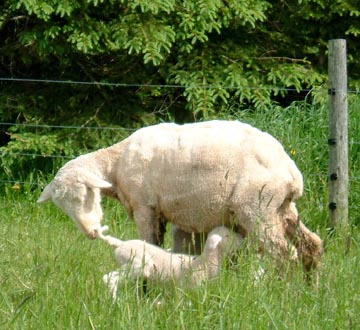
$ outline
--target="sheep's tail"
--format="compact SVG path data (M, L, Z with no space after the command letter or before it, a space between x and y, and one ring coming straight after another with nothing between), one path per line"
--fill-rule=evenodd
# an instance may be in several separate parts
M122 243L122 241L116 238L109 235L104 235L105 232L109 230L108 226L103 226L97 231L97 235L98 237L106 242L114 248L115 248L119 247Z

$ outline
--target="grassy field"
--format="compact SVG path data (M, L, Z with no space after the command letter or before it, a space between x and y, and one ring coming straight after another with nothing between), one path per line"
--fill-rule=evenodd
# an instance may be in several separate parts
M118 301L114 305L101 280L102 275L116 268L111 249L102 242L88 240L78 231L72 221L52 204L37 205L36 200L40 192L40 186L6 186L6 192L0 201L0 329L217 329L360 329L360 246L359 219L358 210L360 189L359 178L359 144L351 143L350 172L351 176L350 215L353 226L331 235L327 229L327 114L325 108L300 105L284 110L276 110L262 114L244 112L235 116L270 132L283 143L304 174L305 182L305 194L298 204L304 222L325 240L326 249L320 283L318 290L304 281L302 269L293 269L280 281L270 259L261 262L268 272L262 281L254 284L254 273L260 264L255 255L240 255L236 263L223 270L220 277L194 290L183 290L168 284L150 286L146 295L140 294L135 283L128 281L121 288ZM128 220L123 208L115 201L104 200L105 221L114 235L128 239L138 237L134 223ZM359 103L353 102L351 108L350 141L360 141L360 133L358 127L360 122Z

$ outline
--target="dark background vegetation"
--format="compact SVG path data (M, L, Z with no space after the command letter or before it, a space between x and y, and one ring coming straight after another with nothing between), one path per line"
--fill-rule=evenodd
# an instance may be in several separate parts
M304 100L308 103L314 103L314 90L326 89L328 40L332 38L346 38L348 47L349 87L355 91L360 85L359 38L360 26L358 1L303 0L293 1L235 0L222 1L218 0L184 1L170 0L76 0L72 1L54 0L4 0L0 5L0 123L9 123L0 125L0 142L3 172L0 178L25 178L32 169L49 172L57 158L28 157L14 160L14 154L22 153L35 155L72 157L82 152L111 144L126 136L130 131L71 130L17 125L12 124L71 126L103 126L136 128L164 121L188 122L214 118L227 118L242 111L270 111L275 106L288 107L292 102ZM41 79L45 82L13 81L8 79ZM94 82L90 84L54 83L54 81Z

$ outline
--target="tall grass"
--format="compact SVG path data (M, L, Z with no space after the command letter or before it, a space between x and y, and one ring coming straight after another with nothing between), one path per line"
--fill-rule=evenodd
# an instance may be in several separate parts
M298 206L307 225L321 235L326 241L326 250L319 288L315 288L304 281L302 269L293 269L283 279L279 279L271 260L265 259L261 264L268 270L262 281L254 283L254 273L259 266L259 261L254 254L239 255L237 262L222 270L220 278L210 281L197 289L185 290L170 284L149 285L147 294L140 294L136 284L130 281L124 283L121 287L118 301L114 304L107 293L101 279L103 274L116 268L111 249L102 242L87 240L76 228L73 222L52 204L37 205L35 201L40 192L26 187L7 187L7 194L0 199L0 329L231 329L360 329L360 269L359 229L355 225L331 236L326 232L327 214L327 118L326 109L321 107L305 107L302 103L285 110L275 109L266 113L242 112L237 117L269 132L278 138L292 155L305 177L305 193ZM104 200L105 220L114 235L124 238L136 238L137 234L134 223L129 221L121 205L111 200ZM360 142L358 104L354 103L351 109L351 140ZM350 148L352 154L350 161L351 175L358 176L358 147L354 144ZM351 207L359 205L359 183L355 179L351 181ZM350 208L351 223L358 223L357 208ZM168 246L171 240L167 237Z

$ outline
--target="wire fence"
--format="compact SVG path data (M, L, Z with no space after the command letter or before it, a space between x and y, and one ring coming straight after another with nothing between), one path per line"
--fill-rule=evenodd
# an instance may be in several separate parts
M0 77L0 82L32 83L43 84L59 84L82 85L105 86L124 88L175 88L179 89L196 88L206 88L210 89L214 88L231 89L239 89L232 86L212 85L201 86L168 85L146 84L134 84L90 81L52 80L54 79L33 79ZM21 127L31 129L61 129L79 130L114 131L124 131L130 133L136 130L135 128L123 127L99 126L83 126L35 124L11 122L0 122L0 127L6 127L6 129L13 126ZM4 155L14 157L49 158L69 160L77 156L70 156L60 155L19 152L0 152L0 156ZM247 86L243 89L269 90L289 92L290 91L295 91L299 93L310 93L316 89L303 89L285 88L276 86L268 87L253 87ZM34 182L29 182L21 180L0 180L0 183L4 185L21 185L42 186L44 183ZM353 175L348 179L354 183L360 181L360 176ZM348 94L360 95L360 91L354 90L347 90ZM349 145L359 145L360 141L353 140L349 140ZM321 174L321 177L326 180L328 177L328 173ZM316 91L328 89L322 87L318 87ZM319 177L319 174L307 174L307 176L315 175ZM349 206L352 208L360 208L356 206Z
M219 84L207 84L199 85L195 84L191 85L169 84L151 84L129 83L119 83L100 81L82 81L66 80L44 79L22 78L0 77L0 81L7 82L30 83L53 84L85 85L96 86L102 86L128 88L164 88L187 89L195 88L208 89L222 89L237 90L240 88L237 86L230 86ZM304 88L300 89L294 88L288 88L280 86L242 86L241 89L248 90L265 90L278 91L291 92L306 93L323 90L324 91L328 91L328 88L321 86L314 88ZM360 90L349 90L345 91L349 94L355 94L360 95Z
M134 131L137 129L131 128L118 127L94 126L72 126L56 125L36 124L18 123L0 122L0 126L17 126L21 127L38 128L42 128L63 129L76 129L74 130L82 129L103 130L117 130L122 131L120 130L130 131Z

